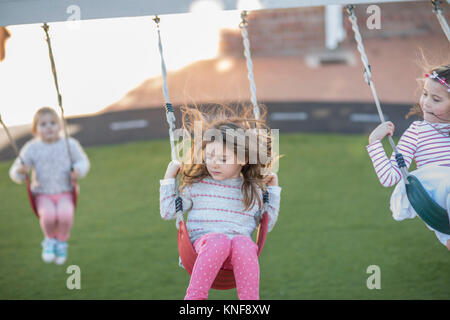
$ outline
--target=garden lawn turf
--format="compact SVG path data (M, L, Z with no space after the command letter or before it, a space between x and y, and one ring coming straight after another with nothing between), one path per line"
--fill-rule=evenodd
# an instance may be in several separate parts
M279 219L274 229L269 235L259 261L261 270L260 299L450 299L450 253L418 218L401 222L394 221L389 210L389 199L393 188L383 188L378 181L365 148L367 137L360 135L285 134L280 136L280 153L284 155L279 164L279 181L282 188ZM11 161L0 162L0 299L183 299L190 276L178 264L175 222L162 220L159 213L159 180L163 176L170 158L168 140L154 141L85 148L92 165L87 177L80 181L81 192L69 244L69 258L65 265L45 264L40 257L43 236L37 220L30 209L24 185L16 185L8 177ZM81 289L68 290L66 284L69 275L65 269L70 265L78 265L81 271ZM381 289L368 289L367 281L371 274L366 272L370 265L379 266L381 274ZM237 299L236 289L225 291L210 290L210 299Z

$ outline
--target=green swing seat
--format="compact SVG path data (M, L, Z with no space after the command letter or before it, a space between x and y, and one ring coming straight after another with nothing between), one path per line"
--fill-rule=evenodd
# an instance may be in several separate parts
M408 175L407 179L409 183L405 185L408 198L412 206L416 212L425 223L434 229L445 234L450 234L450 224L447 211L434 201L430 196L421 183L418 178L412 175Z

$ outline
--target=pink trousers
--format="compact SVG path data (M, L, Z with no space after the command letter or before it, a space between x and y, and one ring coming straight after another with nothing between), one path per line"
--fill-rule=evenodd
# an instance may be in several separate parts
M218 233L212 233L203 236L194 242L194 247L198 255L194 266L189 285L186 293L185 300L202 300L207 299L209 291L219 271L223 267L227 269L232 269L234 273L238 298L242 300L259 300L259 282L260 272L257 254L257 246L249 236L236 236L231 239L226 235Z
M36 204L40 219L40 224L44 234L48 238L55 238L60 241L64 242L68 240L73 223L74 213L74 207L71 192L65 192L67 193L55 194L41 194L36 196Z

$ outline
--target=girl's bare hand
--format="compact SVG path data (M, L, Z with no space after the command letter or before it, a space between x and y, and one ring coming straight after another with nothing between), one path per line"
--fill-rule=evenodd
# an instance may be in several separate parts
M71 181L76 181L79 177L79 175L77 171L75 170L74 170L70 172Z
M181 167L181 163L179 161L175 160L170 162L167 168L164 179L166 179L175 178L177 175Z
M276 174L272 173L273 174L268 175L264 180L267 186L278 186L278 178Z
M27 174L30 172L31 168L28 166L24 164L21 164L19 168L18 167L18 172L21 174Z
M383 123L381 123L378 127L373 130L369 137L369 144L371 144L379 139L380 141L388 135L392 136L394 133L395 127L393 123L389 121Z

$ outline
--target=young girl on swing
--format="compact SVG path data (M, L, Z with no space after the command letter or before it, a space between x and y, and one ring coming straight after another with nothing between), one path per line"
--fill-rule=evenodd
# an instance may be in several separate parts
M426 73L419 103L415 105L408 115L420 115L424 120L413 122L400 138L397 148L403 156L408 169L413 159L417 162L417 170L412 173L420 180L431 196L439 205L447 210L450 218L450 65L446 64L435 68ZM369 136L369 144L366 148L369 154L380 182L386 187L393 186L402 179L394 154L389 161L380 141L388 135L393 135L395 127L393 123L388 121L379 125ZM399 183L391 197L391 209L395 220L402 220L415 217L416 213L410 204L407 197L403 183ZM450 250L450 235L434 230L428 226L436 235L440 242Z
M183 202L183 211L189 211L186 225L193 245L198 255L194 265L189 285L184 299L191 300L207 299L209 291L221 267L234 270L238 299L259 299L259 268L256 245L250 237L257 226L257 219L261 213L262 203L262 190L266 189L270 195L267 210L269 215L268 230L272 230L278 216L281 189L278 185L277 175L264 173L274 162L270 160L263 164L260 157L252 157L251 153L265 145L266 155L271 156L272 137L256 133L255 123L260 130L265 124L264 120L258 122L251 117L252 109L245 107L236 111L222 106L206 115L195 108L187 108L183 110L183 127L190 133L195 133L195 123L202 125L202 144L191 149L190 161L182 164L176 161L170 162L160 187L160 212L163 219L167 220L176 218L175 201L175 178L180 171L180 192ZM212 140L205 137L212 132Z
M35 113L32 124L32 132L36 137L25 144L20 152L20 156L15 161L10 169L10 178L17 183L22 183L32 168L33 174L32 190L36 198L36 205L42 230L46 238L42 242L42 259L47 263L64 264L67 258L67 243L73 223L74 213L74 206L72 196L72 181L85 176L89 170L90 164L88 158L77 140L70 138L66 141L60 134L61 128L61 121L54 109L45 106ZM68 154L70 149L73 171L71 171L71 161ZM67 149L67 141L69 144L69 150Z

